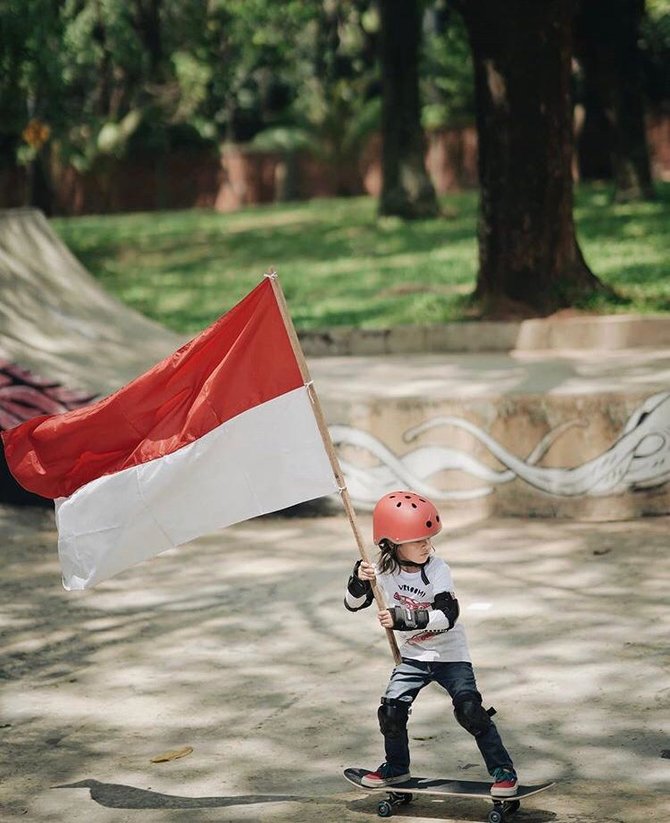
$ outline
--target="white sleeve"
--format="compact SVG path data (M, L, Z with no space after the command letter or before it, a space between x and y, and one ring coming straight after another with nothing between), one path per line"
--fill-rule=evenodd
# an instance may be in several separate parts
M442 610L429 610L429 619L427 627L432 630L448 630L450 627L450 622Z
M350 610L355 611L360 609L365 606L366 602L368 598L366 595L356 598L349 591L346 587L345 594L345 604Z
M434 572L433 587L434 596L441 592L447 592L455 595L452 575L449 567L446 562L442 562Z

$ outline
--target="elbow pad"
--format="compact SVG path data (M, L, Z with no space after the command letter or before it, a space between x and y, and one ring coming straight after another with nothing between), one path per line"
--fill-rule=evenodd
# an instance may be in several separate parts
M440 592L436 595L432 606L434 610L442 611L449 622L449 629L453 628L459 616L460 612L458 600L449 592Z
M393 618L393 630L408 631L425 628L428 624L429 620L429 613L427 609L420 609L412 610L396 606L388 609Z

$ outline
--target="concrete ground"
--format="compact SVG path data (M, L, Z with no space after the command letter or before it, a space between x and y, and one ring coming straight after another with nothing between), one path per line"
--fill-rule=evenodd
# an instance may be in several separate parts
M343 588L357 551L344 515L258 518L151 560L86 593L66 593L60 585L53 517L48 510L0 508L0 535L3 547L2 616L1 819L109 823L171 821L291 821L295 823L362 823L376 819L376 796L352 788L340 775L344 766L377 766L382 758L375 711L391 667L389 649L372 611L350 615L342 606ZM667 517L612 523L498 519L475 522L451 513L437 550L451 563L482 693L498 710L497 723L525 783L556 779L558 786L527 801L515 819L522 823L666 823L670 818L670 767L667 591L670 578ZM454 721L449 702L435 686L419 697L410 724L414 774L482 779L486 776L474 742ZM483 800L418 798L396 816L415 821L485 821L490 804ZM188 757L154 764L151 757L186 746L194 748ZM369 534L369 517L360 526Z

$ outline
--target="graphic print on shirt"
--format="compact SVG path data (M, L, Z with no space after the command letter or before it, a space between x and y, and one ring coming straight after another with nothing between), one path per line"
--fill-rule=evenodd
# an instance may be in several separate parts
M398 589L407 592L423 597L426 597L426 591L418 588L414 586L412 586L405 584L398 584Z
M400 594L399 592L395 592L393 596L403 607L412 611L420 609L427 609L431 607L431 603L416 600L408 596Z

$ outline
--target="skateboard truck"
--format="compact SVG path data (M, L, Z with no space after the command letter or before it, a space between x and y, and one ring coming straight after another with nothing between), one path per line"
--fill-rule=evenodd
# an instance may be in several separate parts
M520 801L514 798L491 798L493 803L494 808L489 812L488 819L488 823L504 823L508 816L514 813L520 808ZM409 804L413 798L413 794L408 792L400 793L390 791L386 799L378 802L377 807L378 816L386 818L392 816L395 807Z
M379 801L377 805L377 812L380 817L390 817L393 813L394 807L410 804L414 796L410 793L401 793L389 792L386 800Z
M520 808L520 801L515 799L504 799L492 798L494 807L489 813L488 818L488 823L504 823L508 814L512 814Z

